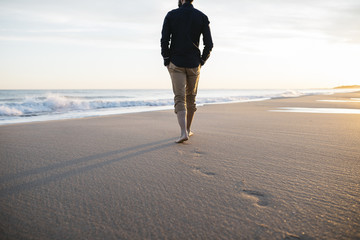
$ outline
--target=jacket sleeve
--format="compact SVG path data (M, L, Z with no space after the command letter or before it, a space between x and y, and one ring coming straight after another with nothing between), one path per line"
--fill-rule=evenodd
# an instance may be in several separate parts
M167 66L170 62L170 50L169 45L171 37L170 25L169 20L169 15L168 13L166 17L165 17L162 29L161 46L161 53L163 57L164 61L164 65Z
M210 23L207 17L205 15L205 22L204 26L202 30L203 40L204 47L203 52L201 58L201 65L205 65L204 64L209 57L213 47L213 43L210 29L209 25Z

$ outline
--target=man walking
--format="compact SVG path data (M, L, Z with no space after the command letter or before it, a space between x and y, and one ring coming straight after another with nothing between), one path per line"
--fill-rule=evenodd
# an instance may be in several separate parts
M181 137L175 142L181 143L187 140L193 134L191 131L191 125L196 109L196 104L195 99L197 92L200 70L210 55L213 45L209 24L210 23L206 15L194 8L192 4L193 0L178 0L179 8L171 11L166 16L163 25L161 43L161 53L164 59L164 65L167 67L171 77L174 95L175 111L181 131ZM204 48L202 54L199 48L200 35L203 35Z

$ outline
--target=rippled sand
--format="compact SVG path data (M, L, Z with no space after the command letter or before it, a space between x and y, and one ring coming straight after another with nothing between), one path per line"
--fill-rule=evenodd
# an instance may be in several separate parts
M359 92L326 96L316 96L282 99L259 102L204 106L198 109L193 128L195 134L185 144L174 144L179 132L175 116L172 111L153 112L83 119L0 126L0 239L360 239L360 114L277 112L270 111L282 108L331 108L360 109L360 103L346 100L360 97Z

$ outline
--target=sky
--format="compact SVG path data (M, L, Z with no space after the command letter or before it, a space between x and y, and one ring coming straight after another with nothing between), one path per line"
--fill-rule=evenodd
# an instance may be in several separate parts
M161 30L164 18L168 11L177 8L177 0L133 0L129 1L119 0L0 0L0 89L171 89L171 82L160 53ZM330 88L341 85L360 85L360 0L229 0L225 1L207 0L194 0L193 5L208 16L214 43L214 47L209 59L202 68L199 86L205 89L276 89Z

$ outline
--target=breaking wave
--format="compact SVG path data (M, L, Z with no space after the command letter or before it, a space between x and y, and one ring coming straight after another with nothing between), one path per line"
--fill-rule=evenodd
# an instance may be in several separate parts
M173 105L173 95L171 91L167 90L51 90L48 91L44 90L0 90L0 124L10 123L14 120L24 122L31 121L35 121L36 117L41 116L43 120L52 119L79 118L79 117L104 115L131 112L140 111L151 111L161 109L171 109ZM324 94L331 94L335 92L334 90L202 90L197 97L197 105L240 102L258 101L275 98L282 98L297 97L305 95Z

